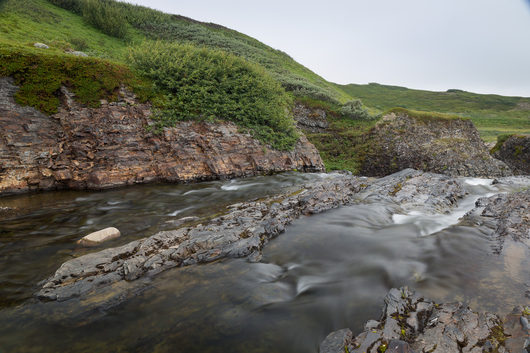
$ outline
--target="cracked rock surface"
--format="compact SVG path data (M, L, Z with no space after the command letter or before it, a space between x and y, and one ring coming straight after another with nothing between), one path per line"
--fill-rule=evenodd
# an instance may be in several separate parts
M384 306L381 318L377 321L371 320L366 323L364 331L355 337L349 329L339 330L328 335L320 346L320 353L337 353L341 352L360 353L378 353L382 352L391 353L405 352L428 353L442 353L523 352L527 352L528 346L528 309L521 307L515 308L513 312L504 319L488 312L480 313L474 312L462 303L438 304L415 293L406 288L394 289L389 291L384 300Z
M50 278L44 281L42 289L37 293L38 297L45 300L66 300L120 281L132 281L144 276L150 276L173 267L205 263L228 257L237 258L251 255L249 259L254 261L260 259L260 251L268 241L284 231L286 226L302 215L316 214L333 208L358 202L371 202L381 197L388 198L398 206L406 209L419 203L432 213L448 211L457 204L457 200L465 195L459 181L446 176L410 170L406 170L381 180L355 177L347 174L331 174L326 179L303 186L289 193L281 194L260 200L236 204L228 207L227 213L202 223L169 231L160 232L150 237L138 240L125 245L82 256L65 262ZM400 185L399 191L395 189L394 185Z

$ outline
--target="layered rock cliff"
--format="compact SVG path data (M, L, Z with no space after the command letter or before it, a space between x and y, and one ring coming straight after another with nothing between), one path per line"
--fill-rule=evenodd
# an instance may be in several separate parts
M500 141L494 148L493 156L498 159L504 162L513 170L515 174L528 175L530 174L530 135L519 135L515 134L510 136L504 141Z
M473 124L470 120L454 118L414 116L406 112L395 112L385 115L370 133L367 139L370 148L362 162L361 175L378 176L388 175L406 168L411 168L454 176L479 177L495 177L512 175L510 168L504 163L492 157Z
M10 78L0 78L0 194L38 190L65 189L98 189L138 183L157 182L184 182L243 176L292 170L313 171L323 171L324 167L318 152L312 144L302 135L293 151L287 152L274 150L246 134L240 132L233 123L179 122L175 128L166 128L161 135L150 133L147 128L150 123L151 105L137 102L131 94L122 89L119 101L115 103L102 102L100 108L89 108L81 106L72 99L72 95L64 88L61 93L62 105L57 114L49 117L32 108L19 106L13 99L17 89Z

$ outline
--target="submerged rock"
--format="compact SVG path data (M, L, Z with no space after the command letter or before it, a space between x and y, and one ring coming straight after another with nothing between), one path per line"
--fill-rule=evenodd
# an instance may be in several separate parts
M366 326L364 331L355 337L343 333L350 330L344 329L328 335L324 342L333 342L334 344L321 345L320 353L348 352L353 353L412 352L451 353L462 352L471 353L494 352L509 352L518 353L523 352L526 347L525 332L527 338L528 333L522 323L527 320L528 314L522 307L515 309L513 313L503 320L498 316L490 313L476 313L462 303L438 304L415 293L406 288L397 289L393 288L385 297L382 315L378 322L371 321ZM339 338L344 338L341 347Z
M109 227L99 231L91 233L87 235L80 239L77 243L86 246L90 246L97 245L106 241L114 239L120 237L121 233L118 229L113 227Z
M406 168L411 168L454 176L481 177L495 177L512 175L510 168L504 163L492 157L471 121L457 118L431 117L416 117L405 111L398 111L387 115L376 125L367 138L370 142L370 150L365 157L361 167L361 174L373 176L385 176Z
M216 217L203 224L195 224L175 230L160 232L150 237L135 241L120 247L109 249L79 257L66 262L44 284L38 295L41 299L56 300L65 300L109 285L119 281L131 281L147 275L153 275L169 268L209 262L228 257L245 257L251 255L250 261L258 261L260 251L268 241L284 231L286 226L302 215L316 214L340 206L361 202L368 202L379 196L386 186L380 181L343 174L330 174L328 178L304 186L289 192L264 199L236 204L228 207L226 214ZM448 210L457 204L456 200L464 195L457 180L441 175L408 170L386 178L386 181L403 185L400 192L389 191L385 197L396 203L396 207L412 205L415 199L434 213Z

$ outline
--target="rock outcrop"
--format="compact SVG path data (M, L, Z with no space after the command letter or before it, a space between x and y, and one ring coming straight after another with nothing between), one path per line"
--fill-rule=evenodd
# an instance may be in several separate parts
M100 289L120 281L132 281L144 276L154 275L168 268L209 262L228 257L242 257L249 256L252 261L259 260L262 247L272 238L283 232L286 226L301 215L310 215L355 202L372 201L382 195L405 209L412 207L415 203L424 205L427 212L445 212L455 206L464 193L459 182L446 176L407 170L379 181L343 174L331 174L329 178L266 199L236 204L229 207L227 213L202 223L183 227L173 231L163 231L152 236L121 246L82 256L68 261L59 268L54 275L45 281L37 296L44 300L64 300ZM402 187L396 192L393 187L398 184ZM388 183L390 189L384 189Z
M480 198L476 203L476 207L465 215L460 222L463 224L471 224L487 227L490 231L489 236L498 241L495 250L496 253L502 251L503 245L507 238L511 240L525 244L530 249L530 189L521 191L510 194L499 194L488 197Z
M507 164L515 174L530 175L530 135L519 135L515 134L510 136L504 141L499 142L493 149L493 156Z
M521 307L515 308L513 312L503 320L499 316L489 313L476 313L461 303L443 304L437 304L405 288L398 289L391 289L385 298L382 316L378 321L371 320L366 323L364 331L355 337L348 328L334 332L327 336L320 346L320 353L340 353L344 352L357 353L414 353L423 353L427 352L438 353L456 353L511 352L515 353L526 352L530 347L528 320L528 309Z
M325 109L309 107L303 104L299 103L295 103L293 110L293 114L295 119L297 123L298 128L305 131L314 132L321 132L328 128L329 124L327 120L327 115Z
M502 162L491 157L478 132L470 120L436 117L415 117L405 112L396 112L384 116L370 133L368 137L369 149L361 165L361 175L384 176L406 168L411 168L454 176L483 177L495 177L513 175L508 166Z
M184 182L254 175L291 170L312 171L322 171L324 167L318 152L303 135L292 152L272 150L247 134L241 133L233 123L180 122L173 128L166 128L160 135L147 132L151 110L150 105L138 103L131 94L124 90L120 91L120 100L115 103L102 102L99 108L83 107L76 103L66 89L61 90L63 103L57 114L49 117L30 107L22 107L16 104L13 97L17 89L10 78L0 78L0 194L38 190L65 189L99 189L138 183L157 182Z
M63 264L52 277L48 279L38 294L40 298L54 300L64 300L121 280L134 280L144 275L154 274L176 266L183 266L214 261L226 257L243 257L253 254L259 258L259 251L269 240L285 230L285 226L302 214L313 214L353 202L355 194L362 189L361 182L358 178L339 175L320 182L308 185L289 194L283 194L263 200L231 205L227 214L215 218L204 224L181 228L173 231L164 231L147 238L139 240L117 248L108 249L71 260Z

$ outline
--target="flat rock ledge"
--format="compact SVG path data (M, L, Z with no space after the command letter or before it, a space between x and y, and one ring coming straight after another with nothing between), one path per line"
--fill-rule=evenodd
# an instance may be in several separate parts
M169 231L160 232L150 237L138 240L125 245L82 256L63 263L53 276L43 282L43 288L36 294L40 299L62 301L85 294L120 281L132 281L144 276L154 275L169 268L210 262L227 257L235 258L249 256L250 261L260 261L260 251L267 242L285 230L286 226L302 215L316 214L333 208L358 202L368 202L375 198L386 197L394 201L397 209L405 209L417 202L433 213L445 212L457 205L457 200L465 194L459 181L446 176L410 170L406 170L379 180L357 177L346 174L331 174L323 180L293 189L289 192L263 199L229 206L226 214L214 218L204 223Z
M499 253L502 251L503 245L507 239L522 243L530 248L530 189L520 191L510 194L498 194L488 197L480 198L476 203L475 208L466 214L462 219L461 224L468 223L485 227L490 230L489 236L493 239L497 240L494 252Z
M348 328L330 333L320 345L320 353L407 353L466 353L501 352L527 353L530 346L528 321L529 315L529 308L518 307L504 319L490 313L476 313L462 303L438 304L415 293L406 288L397 289L393 288L385 297L382 315L379 321L371 320L366 323L363 332L356 336Z

